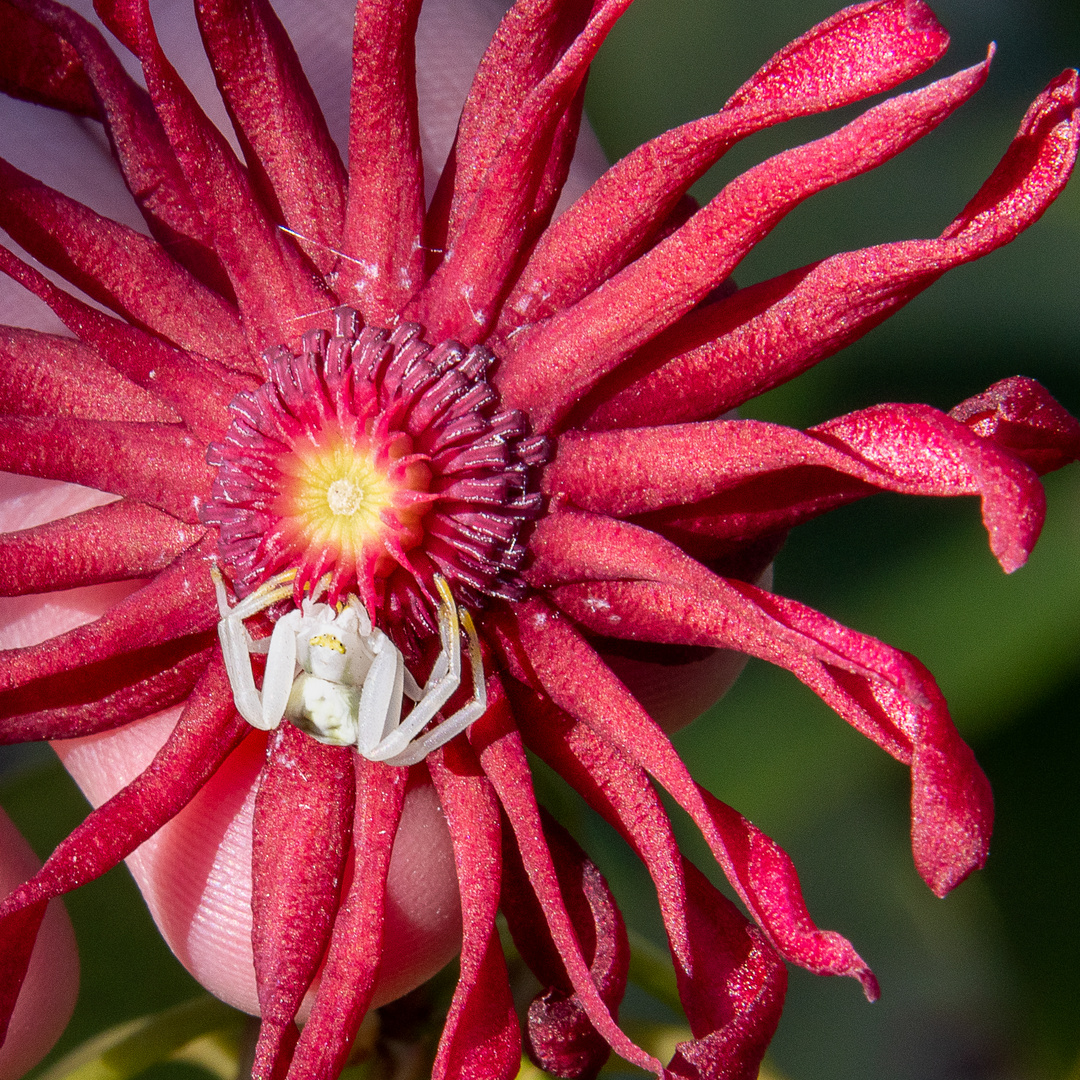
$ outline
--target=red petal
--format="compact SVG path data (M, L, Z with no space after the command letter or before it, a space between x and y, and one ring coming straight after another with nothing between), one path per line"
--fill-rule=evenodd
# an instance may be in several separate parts
M950 411L950 416L968 426L975 434L1013 453L1041 476L1080 459L1080 422L1065 410L1042 386L1033 380L1018 376L999 381L986 391L960 403Z
M347 177L339 153L288 36L267 0L199 0L195 6L203 41L221 91L243 145L249 170L263 200L295 231L305 252L324 275L333 267L343 228Z
M18 244L94 299L138 325L162 335L186 350L218 358L248 352L233 307L176 263L158 243L117 222L108 219L0 161L0 223Z
M223 432L229 425L228 403L238 391L254 387L251 380L207 357L182 352L142 329L130 325L85 304L58 288L32 267L0 246L0 269L44 301L79 339L91 346L102 359L143 387L151 388L171 403L192 431L209 441ZM229 356L231 368L255 374L259 371L237 326L239 353Z
M95 8L105 24L141 61L152 100L204 219L212 229L215 249L229 275L239 303L249 341L256 350L297 340L306 328L325 323L333 303L288 237L281 233L259 205L241 167L221 133L211 124L160 48L145 0L97 0Z
M529 546L534 558L528 577L531 584L557 589L553 594L560 604L573 601L576 611L580 589L562 583L599 581L604 589L635 581L702 592L725 611L723 623L724 645L784 665L789 654L812 656L816 661L844 668L860 675L871 675L871 669L850 655L845 642L837 648L827 636L809 637L764 612L754 596L746 595L742 583L718 577L667 540L639 526L593 515L564 512L550 515L538 524ZM601 602L588 618L593 629L608 636L628 636ZM894 651L883 645L873 661L878 665L887 664ZM697 624L689 622L684 630L690 635ZM903 678L897 675L898 685L904 686Z
M916 866L932 889L941 896L986 861L993 816L991 791L969 748L958 735L932 676L915 658L847 628L802 605L742 582L720 579L656 535L632 525L584 515L562 515L544 521L536 532L542 539L534 572L552 579L607 578L594 584L561 586L549 594L593 633L646 640L733 648L767 659L792 671L854 727L912 769L912 834ZM611 683L615 678L590 649L589 665L579 662L560 674L553 656L549 676L570 703L574 693L601 695L594 687L601 674ZM560 637L564 651L585 647L573 629L540 608L521 638L535 667L535 650L548 638ZM600 696L593 709L611 728L597 729L621 747L634 746L632 731L621 740L609 731L621 730L626 721L610 699ZM636 704L637 714L647 720L651 751L658 754L671 748ZM609 697L628 696L620 685L607 691ZM590 690L570 685L582 679Z
M145 586L131 594L96 620L32 646L0 651L0 690L15 688L36 679L44 679L84 665L98 663L126 653L213 628L219 617L207 563L216 550L216 539L211 537L188 551Z
M589 387L647 341L685 314L730 274L746 253L794 207L812 194L882 164L934 128L976 91L985 79L988 61L923 89L888 100L831 135L777 155L739 177L677 231L573 307L518 335L495 376L506 406L526 408L536 431L549 431Z
M667 816L645 773L597 736L585 723L575 723L542 694L520 690L511 694L529 747L539 754L621 833L648 869L655 886L676 969L680 997L698 1045L697 1056L706 1053L728 1071L705 1071L704 1076L725 1075L754 1077L780 1016L788 974L782 962L756 929L681 856Z
M460 228L448 236L445 258L418 298L417 317L434 341L454 336L469 345L482 340L490 329L521 252L529 214L546 171L552 139L558 120L574 99L592 59L608 31L629 4L629 0L600 0L583 30L551 70L524 99L475 196L462 216Z
M88 117L100 118L100 111L90 83L75 51L69 44L25 13L6 3L0 6L0 90L9 95Z
M215 646L209 646L209 635L198 635L133 653L124 653L117 661L69 671L49 677L45 689L39 682L0 694L0 744L80 737L95 734L159 712L188 698L206 667Z
M349 154L349 194L343 243L344 255L338 265L337 293L359 309L367 322L390 326L422 284L425 259L422 245L424 181L420 150L416 92L414 40L420 0L366 0L358 6L354 33Z
M729 300L694 311L650 344L597 391L597 401L575 421L588 428L622 427L711 418L795 376L868 332L953 267L981 257L1009 242L1036 221L1065 186L1075 161L1080 130L1075 114L1080 92L1076 72L1068 72L1055 80L1031 107L1005 157L975 199L938 239L905 241L844 253L737 292Z
M509 844L504 863L502 909L519 951L544 988L530 1003L527 1013L528 1052L531 1059L543 1069L566 1080L592 1080L609 1057L610 1048L591 1023L572 986L546 924L544 913L532 889L518 853ZM570 836L553 818L541 809L544 837L554 864L560 888L594 983L614 1017L617 1012L626 988L630 949L622 916L602 874Z
M877 997L876 979L848 942L835 932L818 930L807 912L792 862L777 845L738 814L695 783L669 741L571 623L551 610L542 600L531 600L519 607L518 625L521 641L543 689L559 707L590 726L602 738L655 778L694 820L733 887L780 954L816 973L847 974L860 979L869 998Z
M521 1066L521 1037L495 920L499 903L501 874L501 829L495 793L465 739L460 737L428 757L427 763L448 823L454 849L461 898L464 935L460 960L460 976L444 1026L432 1071L433 1080L513 1080Z
M69 338L11 327L0 327L0 412L39 416L70 416L84 419L175 423L180 419L176 412L155 394L149 393L117 372L90 349Z
M993 823L993 801L990 786L968 745L962 741L950 718L946 704L929 673L913 656L898 654L916 676L921 674L925 691L921 700L915 700L878 681L866 682L839 671L807 664L803 670L791 669L845 719L901 761L906 761L906 753L889 748L894 738L909 741L912 782L912 841L915 866L936 895L943 896L986 862Z
M386 876L403 803L408 771L355 756L356 794L353 843L357 856L352 884L336 918L314 1006L297 1045L289 1075L295 1080L334 1080L340 1073L371 998L382 950Z
M290 723L283 723L270 737L256 796L252 829L252 938L258 996L262 1022L251 1075L258 1080L268 1080L277 1073L284 1075L294 1019L329 940L351 835L356 783L353 768L354 753L345 748L322 745ZM278 1061L284 1040L287 1050Z
M688 921L699 981L699 998L712 1013L710 1030L695 1033L695 1040L679 1043L666 1074L699 1080L730 1076L734 1080L756 1080L764 1053L779 1021L787 980L787 971L761 933L749 925L733 905L686 859L682 862L687 885Z
M841 11L781 50L733 96L719 113L664 133L623 158L547 230L526 265L501 313L497 332L504 341L520 325L535 323L579 300L643 250L686 190L738 141L756 131L795 117L830 110L891 88L930 66L946 50L948 38L927 6L908 0L874 0Z
M36 19L62 36L80 58L100 106L110 142L128 186L156 239L201 280L216 290L229 289L223 270L211 248L211 232L196 207L190 190L145 91L130 78L98 30L75 12L50 0L23 0Z
M512 826L524 868L543 911L547 927L579 1002L594 1027L615 1051L628 1061L659 1076L663 1068L658 1061L635 1045L618 1027L594 984L560 891L555 868L544 837L529 768L519 734L513 726L508 706L501 692L493 693L497 684L488 681L489 709L469 730L469 738Z
M27 418L0 416L0 470L66 481L138 499L192 524L198 523L198 502L209 495L214 472L204 461L205 445L175 426L72 419Z
M846 452L857 454L866 464L898 478L894 490L907 490L917 494L949 495L978 493L982 499L982 515L990 540L990 547L1005 571L1010 573L1024 564L1038 537L1045 514L1045 495L1033 471L986 441L968 434L968 428L927 406L878 406L813 427L809 433Z
M590 511L623 517L671 507L671 513L648 518L651 525L741 540L793 525L819 513L823 507L849 501L876 489L932 496L980 495L992 550L1008 573L1023 565L1037 540L1045 512L1045 497L1036 475L1013 456L969 431L963 424L925 405L880 405L819 425L806 433L756 421L725 421L561 436L556 459L545 469L544 490L560 503L567 502ZM835 475L807 484L809 469L827 469ZM729 497L698 507L693 506L727 491ZM850 484L849 476L873 488Z
M36 876L0 903L0 1038L5 1031L23 979L39 921L48 899L76 889L114 866L179 812L251 729L235 712L232 692L218 651L171 735L145 770L114 797L90 813L68 838L61 842Z
M24 530L0 535L0 596L52 591L111 581L150 576L162 570L200 539L206 529L185 525L173 517L138 502L121 500Z
M476 72L458 124L455 141L428 211L425 236L436 265L441 259L449 235L457 235L498 152L510 132L527 97L547 75L585 24L592 5L590 0L518 0L505 15L484 54Z

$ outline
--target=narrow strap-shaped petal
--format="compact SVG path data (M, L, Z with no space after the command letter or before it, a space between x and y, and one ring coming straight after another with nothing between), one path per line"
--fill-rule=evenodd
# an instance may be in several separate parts
M281 218L299 237L300 246L324 275L333 267L342 232L347 178L340 154L330 135L320 107L280 20L266 0L201 0L195 5L203 42L214 69L216 80L241 140L253 181L265 203L280 212Z
M541 691L529 689L515 680L508 683L507 688L522 735L529 749L540 756L625 838L647 869L654 884L679 983L680 996L693 1030L698 1031L697 999L692 987L695 961L689 939L686 912L687 900L679 850L666 812L644 770L630 762L621 752L603 740L587 724L573 719Z
M508 298L499 319L498 336L504 339L521 325L536 322L576 302L643 250L686 190L734 144L754 132L792 118L833 109L889 89L925 70L942 55L949 38L926 5L905 0L873 0L842 10L781 50L732 96L719 113L668 131L631 152L616 164L543 235Z
M759 1074L762 1059L779 1021L787 982L787 971L763 934L749 923L694 865L683 857L682 863L687 886L688 923L699 971L703 973L701 992L711 1012L711 1029L676 1045L676 1052L668 1066L667 1075L697 1080L731 1076L734 1080L754 1080Z
M100 110L90 82L74 49L60 37L11 4L0 4L0 90L8 95L80 115L100 119Z
M420 0L363 0L357 7L354 32L349 153L349 190L343 242L336 287L342 299L358 307L367 322L390 326L422 284L424 265L423 239L424 187L417 109L414 39Z
M633 1043L618 1027L593 982L560 890L551 854L544 839L540 816L520 735L514 726L504 691L489 679L488 690L489 709L469 730L469 738L510 822L525 871L543 912L546 923L570 984L593 1026L614 1050L626 1060L660 1076L660 1063Z
M959 737L934 678L915 658L841 625L808 607L743 582L721 579L654 534L623 522L580 516L553 522L544 572L566 580L607 579L549 589L549 597L593 633L661 642L734 648L788 668L858 730L903 763L912 765L912 838L916 867L932 889L941 896L986 861L993 815L991 790L969 747ZM561 675L551 663L558 690L573 699L572 684L581 679L597 697L594 710L605 726L598 729L626 750L635 736L615 714L615 702L626 693L620 684L609 685L606 693L592 688L601 675L611 684L614 677L595 655ZM579 632L541 607L527 626L531 643L561 639L568 656L579 646ZM670 745L650 733L650 746L665 752ZM543 646L525 643L535 666L534 649ZM841 661L829 660L821 650L831 651ZM544 682L556 703L565 702Z
M572 103L592 59L611 27L628 5L630 0L599 0L587 24L545 78L527 95L459 225L447 238L444 260L429 280L417 303L417 317L435 341L452 336L472 345L487 335L520 257L526 225L548 163L552 139L560 117Z
M806 432L756 421L720 421L585 434L568 433L560 439L557 456L544 472L545 491L552 497L596 513L625 517L673 506L673 528L682 518L707 517L711 510L693 505L736 487L748 506L765 506L754 490L759 479L776 500L773 528L785 528L820 512L822 506L857 497L848 476L877 489L932 496L980 495L992 551L1008 573L1024 564L1038 537L1045 511L1045 498L1036 474L1016 457L970 431L965 425L930 407L917 405L879 405L819 425ZM824 469L836 474L835 499L830 499L828 478L807 488L807 469Z
M218 291L229 290L228 280L211 246L211 233L199 211L146 92L131 79L98 29L72 10L52 0L15 0L26 12L57 33L77 53L101 108L101 115L126 183L155 238L179 261L207 285Z
M858 978L871 1000L878 995L873 974L846 940L836 933L817 929L805 908L793 863L777 845L733 810L696 784L667 738L569 621L537 598L518 607L518 632L537 679L554 704L594 729L596 733L653 776L692 818L739 896L780 953L816 973L845 974Z
M962 740L951 719L946 703L931 675L912 655L899 654L915 675L921 673L925 693L917 700L878 680L866 681L808 660L791 665L791 670L852 726L875 741L903 763L910 756L911 778L911 829L914 863L921 877L936 895L943 897L972 872L986 864L994 815L992 790L970 747ZM890 749L889 743L902 738L911 743L910 753Z
M121 661L94 665L91 669L79 668L50 677L44 686L39 682L0 694L0 743L4 744L80 737L95 734L153 714L187 699L208 663L216 644L208 635L195 635L122 656Z
M774 618L742 590L741 584L717 576L663 537L637 525L596 515L564 511L550 514L537 525L530 544L533 561L527 576L531 584L548 588L564 587L564 583L599 582L605 584L635 581L701 589L725 610L726 646L784 665L786 655L812 656L815 660L865 676L887 666L894 651L883 644L873 657L873 670L853 655L842 640L839 645L827 636L808 636ZM892 675L899 689L909 689L904 671L897 670ZM602 622L607 614L602 608L596 616Z
M0 160L0 225L28 252L110 310L190 351L220 358L248 351L232 306L188 272L155 241L119 223L106 218Z
M518 950L544 988L530 1003L526 1014L527 1044L530 1059L550 1073L568 1080L595 1077L610 1055L610 1048L592 1025L571 984L547 928L546 921L517 851L509 844L504 856L502 909ZM591 978L612 1015L616 1017L626 988L630 952L624 921L608 885L600 871L560 824L541 808L544 840L551 854L561 892L588 964Z
M210 629L218 622L218 610L208 567L210 558L216 553L216 538L210 537L203 540L140 589L131 594L99 618L36 645L0 651L0 690L15 688L36 679L44 679L83 665L98 663L137 650Z
M428 212L425 234L436 264L441 260L449 234L456 235L528 94L547 76L564 51L585 25L593 5L591 0L521 0L510 7L485 50L464 104L449 159L441 175Z
M283 235L261 208L241 167L221 133L209 121L160 48L146 0L97 0L94 6L104 23L141 61L152 100L199 208L212 230L215 249L228 274L237 297L249 341L255 350L297 341L309 326L325 324L334 304L288 236Z
M716 890L681 855L667 815L645 773L583 723L574 721L541 693L510 684L509 689L526 744L558 772L624 837L647 868L655 886L674 962L680 998L695 1038L693 1054L723 1058L725 1071L703 1071L703 1077L726 1075L754 1077L780 1016L787 980L786 970L776 953L725 897Z
M353 881L336 917L314 1006L299 1040L288 1075L293 1080L332 1080L339 1075L371 999L382 951L386 880L393 843L403 805L408 769L392 767L354 755L356 793L353 844L357 856Z
M180 351L147 331L131 325L86 304L59 288L27 263L0 246L0 269L47 304L78 338L95 350L101 358L140 386L150 388L171 403L191 430L210 441L229 426L228 402L241 390L254 388L253 380L229 367L255 375L259 370L237 325L239 353L228 356L230 367L204 356Z
M600 516L565 512L551 515L539 524L533 539L534 564L529 575L534 584L544 584L551 599L593 632L609 636L736 649L792 670L823 665L861 679L884 681L900 693L925 703L938 692L920 664L913 667L899 650L845 627L801 604L742 582L719 577L664 538L637 525ZM909 762L910 740L890 722L863 731L904 763ZM631 617L626 620L605 603L609 594L627 611L638 608L638 622Z
M0 412L39 416L66 416L100 420L175 423L181 419L167 403L117 372L91 349L67 337L7 326L0 328Z
M16 532L0 534L0 595L20 595L148 576L161 571L186 550L195 545L206 531L204 527L187 525L176 518L134 500L122 500Z
M208 497L214 472L205 462L203 444L173 425L106 422L69 418L32 418L0 416L0 467L6 471L71 482L138 499L193 525L198 522L197 510L199 501Z
M180 811L251 728L237 715L224 665L218 652L205 672L171 735L144 771L106 803L91 812L66 840L62 841L38 873L0 905L0 1037L5 1030L21 986L39 922L48 899L76 889L112 868Z
M880 405L815 426L807 433L846 453L852 453L872 467L897 477L895 489L930 495L980 494L982 514L992 551L1007 574L1024 565L1039 536L1045 515L1045 495L1034 471L991 442L968 434L967 427L928 406L898 406Z
M1029 378L1015 376L996 383L986 391L962 402L950 410L950 416L968 426L976 435L1006 449L1042 475L1055 470L1080 459L1080 422L1063 408L1040 384Z
M574 414L575 424L592 429L670 423L713 417L792 378L861 337L952 268L987 255L1031 226L1061 192L1074 167L1080 135L1076 112L1080 96L1080 80L1072 70L1055 79L1031 106L1004 158L973 201L938 239L897 242L840 254L739 291L725 301L695 310L645 347L596 390L595 400Z
M460 736L428 757L428 767L449 827L454 850L462 909L463 935L459 979L442 1032L432 1071L433 1080L513 1080L521 1065L521 1035L509 986L507 969L495 923L499 903L501 876L501 830L497 798L465 738Z
M252 939L261 1025L251 1076L259 1080L285 1075L290 1042L295 1040L294 1019L329 940L351 837L356 785L350 748L324 746L289 723L283 723L270 737L256 796L252 829Z
M537 431L549 431L586 390L651 338L683 316L731 273L748 251L792 209L814 193L877 167L935 128L984 83L989 60L924 88L886 101L830 135L775 156L738 177L681 228L572 307L517 335L496 376L505 405L526 408Z

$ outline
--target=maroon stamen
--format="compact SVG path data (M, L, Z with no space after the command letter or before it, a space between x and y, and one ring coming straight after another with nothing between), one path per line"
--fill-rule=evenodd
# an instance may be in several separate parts
M483 346L466 347L452 340L431 347L416 324L402 324L391 330L361 325L359 314L348 307L335 311L335 332L308 331L299 357L282 346L265 354L270 380L256 390L239 393L230 405L232 424L222 440L209 446L207 461L218 470L202 520L220 529L219 558L241 596L277 572L296 566L296 600L329 572L331 601L348 592L358 592L373 614L390 611L416 622L415 588L402 575L413 577L434 610L433 573L442 573L464 605L481 606L491 597L521 599L527 588L519 572L525 555L522 527L540 514L543 502L536 473L548 456L548 440L531 434L522 411L500 409L498 395L487 380L495 356Z

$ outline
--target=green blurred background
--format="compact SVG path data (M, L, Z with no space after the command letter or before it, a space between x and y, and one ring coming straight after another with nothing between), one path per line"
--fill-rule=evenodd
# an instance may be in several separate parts
M944 901L936 901L914 873L908 843L907 772L856 735L789 675L753 661L729 697L676 739L697 777L781 842L797 861L810 908L820 923L848 934L879 976L884 997L871 1007L852 981L820 979L793 970L786 1012L773 1046L772 1063L788 1080L990 1080L1080 1077L1080 789L1075 778L1080 757L1080 468L1048 478L1049 512L1045 534L1029 565L1007 579L990 556L974 499L952 502L879 496L798 529L777 561L776 589L916 654L934 671L995 787L998 819L990 865ZM1080 185L1076 182L1032 231L986 261L955 271L847 352L744 409L745 415L801 426L881 401L920 401L946 408L1008 374L1036 376L1075 414L1080 414ZM793 212L740 268L736 280L745 285L840 250L941 231L994 167L1034 95L1064 67L1080 61L1080 7L1075 0L942 0L933 5L955 42L933 77L979 61L990 39L1000 44L988 86L925 141L873 174L824 193ZM589 86L588 111L610 157L669 127L714 110L776 50L836 9L827 0L638 0L602 50ZM161 943L127 874L120 869L68 899L82 949L83 989L78 1012L58 1052L119 1021L173 1004L199 992ZM31 755L0 787L1 801L43 855L82 818L84 805L59 768ZM550 794L610 878L634 927L660 942L662 931L641 872L607 830L555 787ZM857 109L763 133L735 149L694 191L703 200L739 171L778 150L832 130ZM688 828L685 845L704 869L711 860Z

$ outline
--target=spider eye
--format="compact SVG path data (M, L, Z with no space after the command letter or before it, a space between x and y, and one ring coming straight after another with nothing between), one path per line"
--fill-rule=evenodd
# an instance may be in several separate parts
M309 645L313 647L323 647L331 649L343 655L346 653L346 648L342 641L333 635L328 633L325 633L314 636L309 639Z

